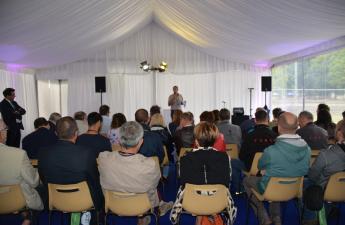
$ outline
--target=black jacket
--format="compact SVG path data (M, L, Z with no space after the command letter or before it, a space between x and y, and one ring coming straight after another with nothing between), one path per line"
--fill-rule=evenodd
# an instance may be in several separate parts
M22 122L18 123L17 124L16 119L21 120L22 120L22 114L23 116L26 112L25 109L24 109L17 104L17 102L13 101L11 102L13 106L12 108L11 104L5 99L3 99L0 103L0 109L3 121L4 121L8 128L9 129L11 130L24 129Z
M38 150L42 148L42 147L46 147L50 145L52 145L56 143L58 139L55 133L48 129L44 127L42 127L24 137L22 141L22 148L26 151L29 158L32 159L37 159L38 155Z
M39 151L38 160L38 170L42 181L47 189L47 183L66 184L70 184L87 181L95 208L100 210L103 206L104 200L100 184L98 171L95 157L93 152L87 148L76 145L71 142L62 140L58 140L56 144L42 149Z
M180 150L183 147L193 147L194 145L195 138L194 135L194 126L192 125L193 126L188 126L184 127L179 130L176 131L174 136L173 139L174 142L177 150L178 155Z
M144 141L142 145L139 150L139 153L147 157L156 156L158 156L160 162L162 162L164 157L164 153L163 144L161 138L158 134L151 131L149 126L145 124L141 123L142 126L144 130L144 138L143 136Z
M229 159L226 153L217 151L211 148L209 149L202 149L192 152L187 153L184 157L181 158L180 170L181 182L182 186L186 183L201 185L202 184L222 184L229 188L231 170L230 166Z
M328 144L328 135L327 131L311 122L302 128L298 129L296 133L301 136L302 139L304 139L312 150L319 150L327 148Z
M263 152L264 149L269 146L273 144L277 136L267 125L256 125L253 131L247 134L244 140L239 154L239 158L243 161L247 170L249 171L256 152Z

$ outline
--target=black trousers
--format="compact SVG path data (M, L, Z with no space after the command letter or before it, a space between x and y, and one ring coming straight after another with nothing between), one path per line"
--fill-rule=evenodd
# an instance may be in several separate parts
M9 146L15 147L19 148L20 147L21 133L20 129L8 129L7 132L7 138L6 145Z

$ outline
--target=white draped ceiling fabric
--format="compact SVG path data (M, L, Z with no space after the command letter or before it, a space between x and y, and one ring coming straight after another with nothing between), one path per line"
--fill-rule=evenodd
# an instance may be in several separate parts
M233 1L167 0L106 0L102 1L66 0L33 0L29 1L13 0L1 0L0 5L0 60L13 68L27 67L36 69L37 79L68 79L68 98L69 114L79 110L92 111L97 109L99 104L99 95L94 93L94 76L107 76L107 91L104 101L110 105L115 112L119 111L131 116L138 107L148 107L155 102L164 107L172 85L177 84L188 102L187 109L199 115L200 111L206 109L220 108L222 100L226 102L226 107L245 106L247 114L249 109L249 87L255 87L253 106L262 106L264 99L260 89L260 76L270 74L267 70L258 67L268 68L271 59L322 43L345 35L345 0L327 1L323 0L303 1L297 0ZM144 73L138 68L138 64L145 60L156 66L162 59L169 63L168 72L163 74ZM344 45L344 41L337 46Z

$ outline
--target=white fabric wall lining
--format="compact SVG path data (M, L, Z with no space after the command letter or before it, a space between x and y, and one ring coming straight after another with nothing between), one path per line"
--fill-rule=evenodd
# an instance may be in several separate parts
M38 117L37 99L36 92L36 83L34 75L29 73L8 71L0 68L0 83L1 97L2 95L2 91L6 88L11 87L16 90L16 96L17 96L15 100L17 101L19 105L26 109L26 114L23 118L24 131L22 131L22 137L29 133L33 131L34 129L33 121Z

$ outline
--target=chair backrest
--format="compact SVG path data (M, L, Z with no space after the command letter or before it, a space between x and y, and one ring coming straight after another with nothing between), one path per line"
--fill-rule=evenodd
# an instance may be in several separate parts
M20 186L21 185L17 184L15 185L0 185L0 214L5 214L14 213L26 207L26 202Z
M228 205L228 189L223 185L218 184L216 185L195 185L187 183L184 190L184 196L182 202L182 207L188 212L194 215L213 215L219 213L225 209Z
M36 168L38 165L38 159L31 159L30 161L32 166Z
M181 148L180 151L178 158L179 162L181 158L182 157L188 152L193 150L193 148Z
M260 159L261 158L263 153L261 152L257 152L254 157L249 173L250 176L256 176L259 170L258 167L258 163Z
M324 195L324 200L328 202L344 202L345 200L345 172L340 172L333 174L330 178L326 187Z
M162 168L164 166L170 165L169 164L168 152L166 146L164 146L164 155L165 153L163 160L161 164Z
M265 200L269 201L278 202L288 201L295 198L301 198L302 196L303 177L271 177L269 182L263 195L265 199Z
M122 148L120 144L113 144L112 147L112 151L120 151Z
M68 184L64 185L48 183L49 203L49 209L51 210L56 209L65 212L80 212L88 210L93 208L93 202L90 193L89 188L85 180L79 183L73 184Z
M320 154L320 150L311 150L311 157L316 157Z
M105 212L111 211L113 213L120 216L141 216L153 208L149 200L147 193L142 193L138 194L132 193L126 193L116 192L105 190L104 189L105 205Z
M226 144L226 151L230 153L227 154L231 156L229 157L232 159L239 159L239 152L237 144Z

